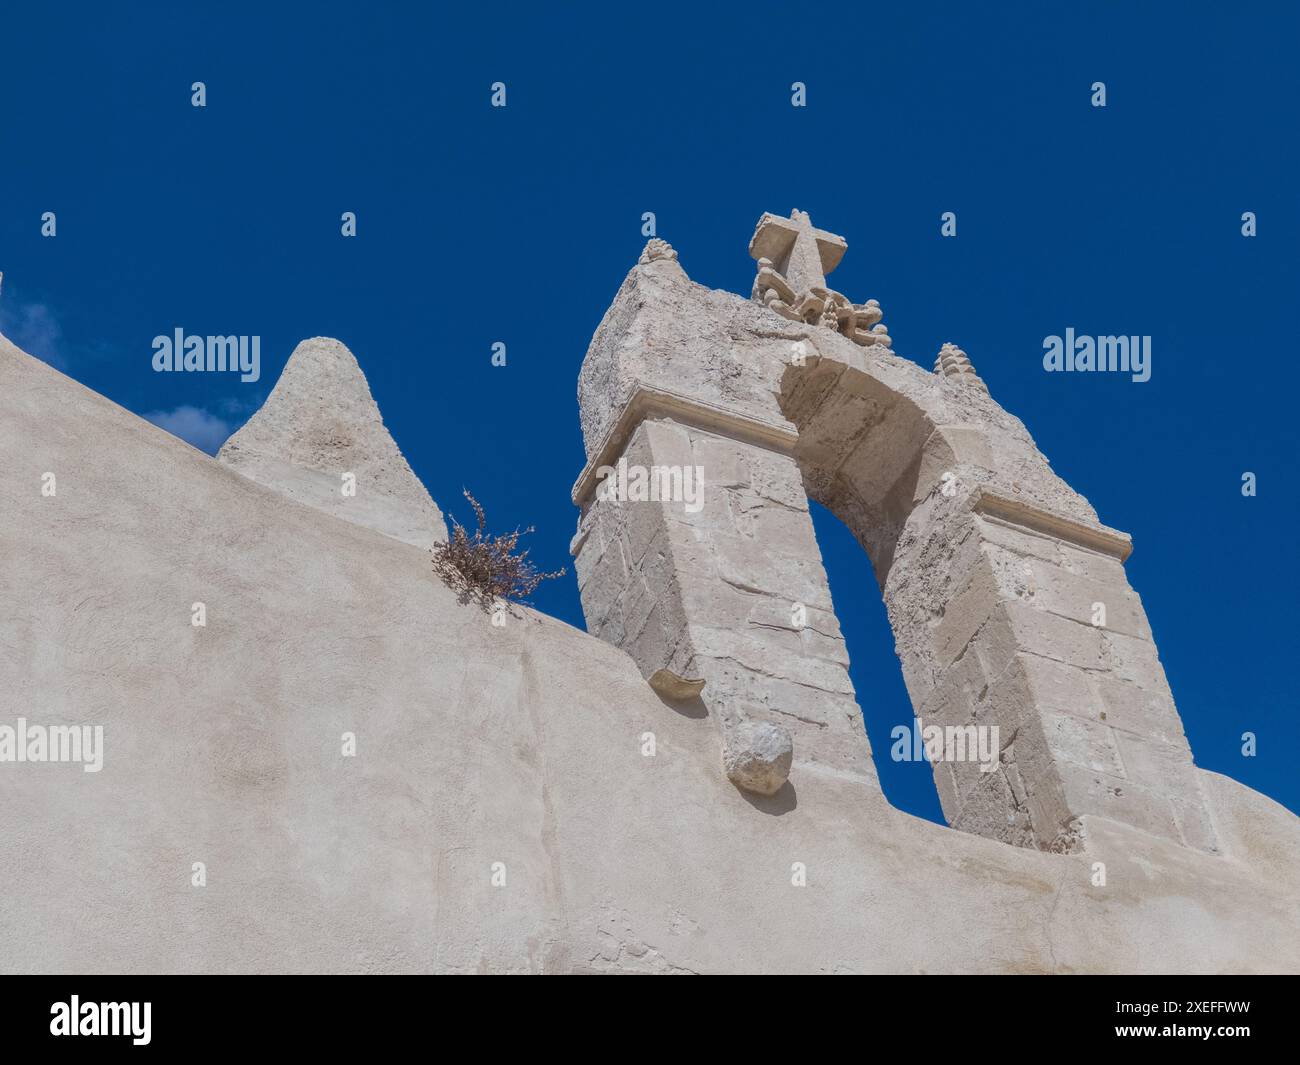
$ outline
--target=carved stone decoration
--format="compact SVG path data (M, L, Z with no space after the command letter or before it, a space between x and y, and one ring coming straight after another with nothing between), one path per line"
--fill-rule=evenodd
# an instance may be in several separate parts
M638 261L642 265L661 260L677 261L678 257L677 253L669 243L659 238L652 238L647 243Z
M750 253L757 261L758 266L751 297L788 320L804 322L835 330L862 346L889 347L892 343L886 327L881 323L882 311L874 298L858 305L825 285L825 276L835 268L847 247L842 237L813 228L806 212L794 210L789 220L769 214L763 216L750 243Z
M822 327L838 331L840 327L839 320L838 308L833 300L827 300L823 308L819 322Z
M879 794L879 784L809 511L809 494L844 522L872 560L915 716L968 746L931 762L939 800L950 826L1016 846L1052 852L1104 851L1106 833L1119 830L1215 856L1224 848L1206 790L1219 787L1196 767L1140 600L1124 573L1131 538L1103 525L1093 507L1055 474L1022 423L994 403L962 349L945 343L932 374L907 359L871 357L846 340L880 325L877 304L854 305L824 284L846 245L797 213L792 220L763 216L748 250L760 263L751 300L690 283L678 265L633 269L593 338L578 381L587 464L572 493L582 512L572 547L588 631L625 650L657 690L694 678L705 683L698 697L721 734L724 771L744 789L774 787L761 724L782 728L791 739L794 776L857 781L865 793ZM671 494L614 507L599 497L600 471L623 461L652 470L706 469L709 485L694 508ZM797 333L813 340L818 358L773 367ZM767 308L802 323L783 329Z
M970 359L964 351L952 343L944 343L935 359L934 372L955 383L975 385L987 392L987 387L977 374Z

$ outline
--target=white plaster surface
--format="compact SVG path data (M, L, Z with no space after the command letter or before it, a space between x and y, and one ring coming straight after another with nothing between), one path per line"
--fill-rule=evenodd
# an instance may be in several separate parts
M328 338L313 338L298 344L264 406L220 448L217 459L244 475L298 501L412 544L426 547L448 538L442 514L412 470L390 435L355 357L341 342ZM344 474L353 478L345 494Z
M1213 856L1100 818L1089 830L1089 854L1049 854L926 823L889 807L872 780L797 761L786 788L768 800L743 794L720 772L720 733L713 721L659 699L625 652L531 610L499 629L431 577L428 551L293 500L204 455L0 340L0 719L105 726L103 772L53 765L0 765L0 968L7 972L1134 972L1300 970L1300 821L1277 804L1222 776L1195 770L1220 847ZM207 627L190 626L192 602L207 603ZM358 756L340 757L342 732L356 733ZM190 886L192 862L206 863L208 886ZM57 472L57 497L40 495L44 471ZM1106 887L1092 886L1095 861L1106 862ZM792 886L794 862L806 866L807 887ZM494 862L505 863L506 885L492 886ZM656 755L642 755L644 732L655 733Z

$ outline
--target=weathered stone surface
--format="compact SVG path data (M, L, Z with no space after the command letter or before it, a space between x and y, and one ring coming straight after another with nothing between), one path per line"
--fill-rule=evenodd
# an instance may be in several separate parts
M294 500L408 543L426 547L448 538L442 514L389 435L355 356L337 340L316 337L298 344L264 406L220 448L217 459L238 472ZM355 491L345 481L345 475L352 475Z
M575 543L582 599L591 631L627 650L648 680L665 671L704 682L700 698L716 719L724 745L744 719L774 723L791 735L801 763L875 778L847 667L848 658L833 610L797 463L767 440L754 441L739 426L696 411L700 424L690 424L691 411L680 411L681 418L647 415L626 429L614 448L602 443L595 454L602 463L589 469L697 470L704 489L693 503L677 498L605 500L594 483L587 488ZM616 544L627 568L604 561Z
M861 345L888 347L891 342L887 329L880 321L882 313L876 300L856 305L841 294L826 287L826 275L833 271L847 246L843 238L812 227L808 214L795 209L788 220L767 213L760 219L750 245L750 255L757 260L758 268L752 291L752 299L789 321L813 324L840 334Z
M866 777L800 758L785 788L770 798L741 793L720 773L718 728L690 706L666 707L623 650L527 609L501 629L430 576L426 552L364 526L335 520L239 475L0 340L0 643L0 684L28 720L105 725L104 770L92 775L47 765L0 766L0 851L22 859L0 862L0 970L27 972L756 972L1294 972L1300 969L1300 821L1276 803L1218 774L1193 770L1201 798L1166 802L1177 840L1147 830L1124 804L1075 817L1027 752L1047 746L1026 736L1043 719L1016 672L1037 658L1022 651L989 687L979 715L1025 714L1013 757L954 821L991 839L918 820L891 807ZM966 550L936 509L936 534L904 543L887 577L944 589ZM1134 733L1173 712L1170 698L1100 672L1088 676L1112 719L1122 714ZM1001 843L1010 802L1060 820L1061 839L1086 837L1084 853L1044 852ZM910 661L926 666L926 600L893 588L889 609ZM770 702L829 722L857 709L854 703L780 680L765 692ZM585 584L621 578L618 540L585 523L578 536L599 553ZM839 632L828 612L808 611L809 628L831 638ZM191 627L189 603L208 600L209 626ZM193 861L207 864L209 888L187 887ZM59 473L57 498L39 494L43 471ZM343 731L359 738L357 758L338 757ZM1052 661L1061 689L1083 671ZM806 869L808 888L791 886L794 861ZM1107 887L1094 883L1095 862L1106 863ZM495 862L508 874L508 888L492 883ZM735 686L755 678L733 663Z
M1044 712L1043 721L1049 747L1054 757L1093 770L1114 775L1127 775L1116 745L1116 740L1112 730L1104 725L1087 721L1071 715Z
M847 245L796 210L788 220L764 214L749 248L759 267L750 302L692 284L676 262L644 261L631 272L597 331L579 377L579 400L589 460L652 455L655 462L715 467L704 508L692 516L670 507L628 521L629 529L667 522L675 531L656 588L673 587L682 613L673 641L615 634L599 622L610 591L583 586L597 630L629 650L646 671L675 654L708 682L704 698L725 731L733 725L726 708L739 696L790 723L800 758L832 766L855 761L836 724L858 719L834 702L852 700L838 628L827 638L781 622L787 610L833 610L807 514L809 494L838 514L868 552L881 585L909 695L917 711L954 727L998 728L1005 739L1000 767L990 775L966 764L936 769L944 808L953 824L1011 842L1057 850L1085 843L1084 814L1122 820L1130 797L1133 824L1177 841L1212 839L1213 824L1193 817L1184 833L1171 814L1175 803L1197 806L1182 767L1191 763L1143 606L1124 575L1129 537L1102 525L1092 507L1054 474L1022 423L995 403L964 350L945 343L930 374L863 330L859 312L878 322L878 308L853 305L825 286ZM1129 789L1084 782L1070 767L1129 782ZM629 576L616 595L633 607L647 594ZM1124 759L1120 735L1151 742ZM672 416L650 417L647 396Z
M769 722L743 721L728 733L723 743L723 766L728 779L742 789L762 795L773 795L783 786L788 778L793 758L793 742L788 730Z
M689 699L699 695L705 686L705 680L698 678L684 678L667 669L659 669L649 679L650 685L658 692L668 698L679 700Z
M1098 674L1088 677L1101 704L1100 717L1114 728L1163 742L1186 744L1185 734L1171 696L1167 690L1146 690L1130 683L1104 674Z
M987 392L986 386L975 371L970 359L962 349L951 343L944 343L936 357L934 368L934 372L948 379L951 383L963 386L977 387Z

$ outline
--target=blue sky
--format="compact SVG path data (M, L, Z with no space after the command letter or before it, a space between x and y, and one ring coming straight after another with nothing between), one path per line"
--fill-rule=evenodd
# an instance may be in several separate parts
M583 626L567 545L577 519L568 491L584 461L575 400L577 370L594 328L642 246L641 215L650 210L694 281L748 294L754 271L745 247L759 214L800 208L850 244L832 283L853 299L879 299L898 352L929 367L942 341L961 344L1000 403L1024 421L1058 473L1136 543L1128 574L1143 599L1198 764L1234 777L1300 811L1297 774L1295 386L1287 368L1295 334L1300 154L1293 131L1300 78L1293 56L1300 18L1276 4L1146 4L858 5L459 5L321 2L288 13L275 5L6 5L0 17L0 327L16 342L129 409L157 417L212 451L257 408L300 338L336 335L356 353L393 435L440 505L465 519L462 485L477 494L496 529L535 524L534 558L571 573L536 594L539 609ZM815 518L886 793L898 806L938 819L929 767L888 762L889 728L911 718L880 597L865 558L839 522L821 511ZM188 332L262 336L262 381L152 372L150 340L179 326ZM1044 373L1042 338L1065 331L1153 336L1152 378ZM340 237L341 212L357 212L358 237ZM941 212L958 214L958 237L940 237ZM507 83L508 107L489 107L492 82ZM807 83L807 107L790 107L791 82ZM1242 732L1258 734L1258 756L1241 757ZM192 82L207 84L207 108L190 106ZM1242 212L1257 213L1258 237L1241 236ZM1106 82L1107 107L1090 106L1092 82ZM40 236L44 211L57 213L57 237ZM1257 474L1258 496L1241 496L1242 472ZM495 341L507 344L507 366L490 366Z

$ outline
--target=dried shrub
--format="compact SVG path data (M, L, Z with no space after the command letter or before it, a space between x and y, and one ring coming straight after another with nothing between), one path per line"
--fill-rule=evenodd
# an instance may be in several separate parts
M528 560L528 550L517 551L519 538L534 531L533 526L504 535L487 535L484 510L468 490L462 490L476 513L477 529L472 535L453 517L451 535L446 543L436 544L433 549L433 571L458 594L461 603L477 600L484 610L491 610L498 600L521 601L529 597L542 581L563 576L567 569L542 573Z

